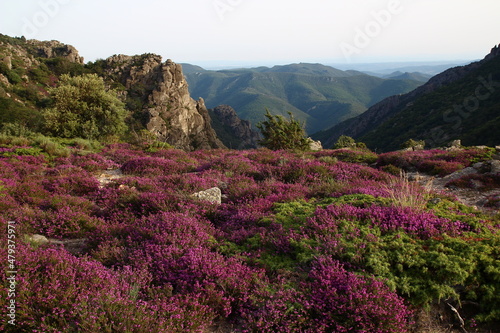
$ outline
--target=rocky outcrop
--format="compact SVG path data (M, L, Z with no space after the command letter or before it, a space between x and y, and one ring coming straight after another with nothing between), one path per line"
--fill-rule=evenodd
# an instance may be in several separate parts
M40 63L37 58L54 58L59 57L64 58L71 62L82 64L84 63L84 58L80 56L77 50L72 46L56 41L46 41L30 40L26 41L21 39L15 43L10 43L7 41L0 41L0 48L2 51L3 55L0 59L0 61L4 63L9 70L13 69L13 60L15 60L17 67L25 68L27 69L39 66ZM2 34L1 37L6 38ZM11 38L13 40L17 39Z
M208 111L212 120L212 124L218 135L226 146L235 149L250 149L258 147L259 136L258 132L254 131L250 122L249 121L240 119L236 112L232 107L226 105L222 105Z
M143 104L144 126L160 140L180 149L188 150L218 148L224 148L223 143L218 138L210 123L210 116L202 99L196 101L191 98L188 89L188 85L184 77L181 65L175 63L170 59L163 63L160 55L148 54L138 56L117 55L106 59L106 68L107 74L118 79L128 91L140 91Z
M28 44L34 47L37 56L44 58L54 58L59 57L64 58L72 62L80 64L84 64L84 58L80 56L77 50L73 46L64 44L58 41L45 41L29 40Z

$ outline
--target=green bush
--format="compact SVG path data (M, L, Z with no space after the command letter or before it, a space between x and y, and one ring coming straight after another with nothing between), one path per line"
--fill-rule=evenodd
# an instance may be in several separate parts
M261 145L272 150L294 149L299 150L307 150L309 147L309 141L305 136L305 132L302 124L294 118L291 112L289 112L289 120L286 120L283 116L277 115L275 116L270 114L269 110L266 109L265 117L268 119L257 124L257 126L261 131L263 138L260 142Z
M53 108L45 110L44 115L46 129L55 136L66 138L74 138L78 137L86 139L96 139L103 140L116 135L120 135L126 130L125 119L127 114L123 102L120 101L114 91L107 91L103 79L94 74L89 74L81 76L73 77L66 75L62 75L59 86L50 91L55 102Z

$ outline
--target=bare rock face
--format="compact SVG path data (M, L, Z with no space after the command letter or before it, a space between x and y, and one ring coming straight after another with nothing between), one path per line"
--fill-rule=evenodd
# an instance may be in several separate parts
M56 41L48 41L28 40L22 39L16 43L12 43L0 41L0 49L2 49L3 56L0 56L0 62L3 62L9 70L13 69L13 62L15 62L17 67L28 69L39 66L40 62L38 58L55 58L57 57L64 58L71 62L80 64L84 64L84 58L80 56L76 48L72 46Z
M146 54L139 56L131 56L117 55L107 59L108 74L118 78L128 91L137 90L140 86L142 90L144 120L146 128L160 140L180 149L189 150L219 148L225 148L210 124L210 118L203 99L196 101L191 98L188 89L188 85L184 77L181 65L175 63L170 59L163 63L160 56L152 54Z
M209 110L212 119L219 122L218 131L216 127L216 130L219 135L219 131L224 132L218 137L221 137L226 146L235 149L248 149L257 148L260 137L258 132L254 131L250 122L246 120L241 119L233 108L227 105L221 105Z
M68 59L71 62L82 64L84 63L84 58L80 56L76 48L70 45L64 44L58 41L45 41L29 40L28 43L32 45L36 48L37 54L39 57L46 58L51 58L60 57Z

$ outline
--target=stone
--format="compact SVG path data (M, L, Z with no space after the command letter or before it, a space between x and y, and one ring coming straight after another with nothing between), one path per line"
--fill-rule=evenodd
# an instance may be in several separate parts
M214 126L218 132L217 133L222 140L225 145L231 149L253 149L258 147L260 137L258 132L253 129L251 124L249 121L241 119L233 108L227 105L221 105L208 110L212 120L215 124L219 123L223 126Z
M478 172L477 170L472 167L469 167L462 169L444 177L443 178L443 179L447 179L448 181L457 179L464 176L472 174L477 174Z
M10 87L11 84L10 83L7 77L6 77L2 74L0 74L0 84L2 84L7 87Z
M455 150L463 148L462 147L461 140L456 140L452 141L449 145L449 149L451 150Z
M315 141L311 138L308 138L309 144L309 149L312 151L319 151L323 150L323 147L321 141Z
M50 242L45 236L37 234L33 234L35 235L27 235L26 237L27 241L37 245L41 245L46 244Z
M472 167L477 170L480 170L484 168L484 163L482 162L478 162L474 164L473 163Z
M8 70L12 70L12 58L9 54L9 56L5 56L2 60L6 66L7 66Z
M198 192L193 194L192 196L201 200L206 201L211 203L220 204L222 203L222 193L220 189L221 188L215 187L207 190Z
M498 160L492 160L490 161L490 165L491 167L490 172L494 174L500 173L500 161Z

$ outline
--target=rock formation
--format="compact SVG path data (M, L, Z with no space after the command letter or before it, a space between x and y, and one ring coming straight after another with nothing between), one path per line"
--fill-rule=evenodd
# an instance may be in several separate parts
M212 119L212 124L218 135L226 146L233 149L249 149L256 148L258 145L259 136L258 132L254 131L249 121L240 119L235 110L231 107L227 105L221 105L208 111Z
M73 46L64 44L58 41L45 41L29 40L28 44L32 45L36 50L36 56L44 58L51 58L60 57L65 58L71 62L82 64L84 63L84 58L80 56L77 50Z
M183 74L181 65L175 63L170 59L163 63L160 56L152 54L146 54L139 56L114 55L106 60L106 70L108 75L115 78L123 84L128 91L142 91L144 122L145 127L160 140L180 149L191 150L200 149L221 148L225 147L219 139L210 124L210 117L202 99L195 101L189 95L188 86Z

